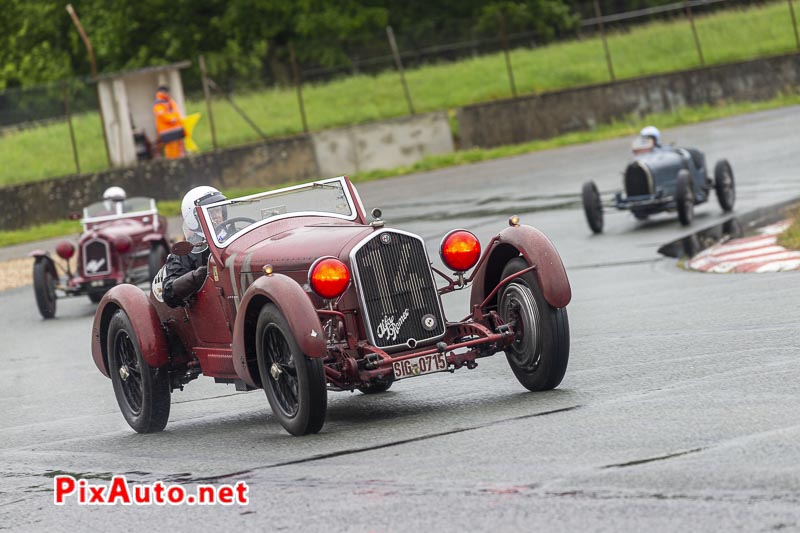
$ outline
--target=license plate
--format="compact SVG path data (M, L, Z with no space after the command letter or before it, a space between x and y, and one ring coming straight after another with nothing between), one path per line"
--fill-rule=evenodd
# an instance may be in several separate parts
M424 355L394 362L393 369L396 380L447 370L448 366L445 353L438 353L434 354Z

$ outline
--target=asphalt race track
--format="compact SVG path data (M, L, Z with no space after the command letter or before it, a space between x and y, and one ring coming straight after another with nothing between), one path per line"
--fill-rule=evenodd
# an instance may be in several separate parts
M517 383L502 354L480 361L478 368L399 382L385 395L329 393L329 414L321 435L291 438L272 417L263 391L241 393L203 377L174 394L170 422L163 434L135 435L119 413L110 382L96 370L88 349L94 307L87 299L59 300L56 320L40 320L30 286L0 294L2 334L0 391L0 530L163 530L249 528L266 531L534 531L795 531L800 529L800 369L797 320L800 287L798 274L720 275L685 272L655 252L661 244L685 234L674 215L659 215L642 224L625 212L606 213L606 234L592 236L578 199L582 182L591 178L607 193L619 188L630 140L620 139L361 185L359 191L368 208L382 207L387 224L423 235L435 265L440 237L458 226L473 230L485 245L514 212L549 235L562 255L572 284L570 366L558 390L530 394ZM710 166L722 156L731 160L737 182L737 213L800 197L799 106L669 130L663 139L704 149ZM53 476L62 472L103 484L113 474L125 474L130 482L249 483L249 506L79 506L72 498L63 506L53 505ZM695 227L710 224L722 216L715 198L696 209ZM468 313L466 292L444 299L448 315L456 320Z

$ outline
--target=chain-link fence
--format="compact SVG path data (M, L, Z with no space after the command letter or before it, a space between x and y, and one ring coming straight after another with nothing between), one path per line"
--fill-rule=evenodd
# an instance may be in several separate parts
M200 112L205 116L195 131L195 139L202 149L235 145L264 138L464 105L489 100L782 53L800 49L793 0L762 3L745 0L692 0L675 2L619 13L613 0L578 0L572 5L568 16L549 26L500 11L482 19L453 19L438 25L425 22L399 29L383 28L353 44L345 44L335 60L322 65L296 42L272 46L258 68L243 74L222 67L231 61L218 57L209 62L205 98L203 78L198 60L182 74L188 112ZM0 125L4 144L12 147L14 139L37 130L52 130L28 157L40 159L55 158L56 145L66 147L59 164L9 170L21 162L0 155L0 183L73 172L98 170L107 167L95 86L84 79L27 89L12 89L0 93ZM73 136L69 134L67 115L71 117Z

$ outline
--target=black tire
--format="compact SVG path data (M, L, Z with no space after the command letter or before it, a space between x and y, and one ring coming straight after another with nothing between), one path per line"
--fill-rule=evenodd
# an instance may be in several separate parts
M256 341L257 357L261 382L274 415L288 432L293 435L304 435L318 433L324 425L327 407L327 392L324 370L321 359L307 357L301 351L285 318L277 307L272 303L264 305L259 314L256 330Z
M604 224L602 203L598 189L593 181L588 181L583 184L582 195L583 206L588 224L593 233L597 234L602 233Z
M92 303L99 303L104 295L105 295L106 291L102 291L104 292L92 292L87 295Z
M684 226L688 226L692 223L694 215L694 195L690 175L687 170L683 169L679 171L676 180L675 195L676 207L679 221Z
M55 288L57 283L57 279L53 272L53 267L49 260L36 258L33 268L33 284L37 306L40 313L43 318L48 319L55 317L56 307L56 299Z
M731 166L727 160L723 159L716 163L714 173L714 186L719 204L723 211L727 213L732 211L735 203L735 182L733 172Z
M369 383L358 388L358 390L364 394L370 395L371 394L377 394L385 392L389 390L393 384L393 380L389 379L384 380L376 380Z
M570 343L569 325L566 308L554 308L546 302L533 272L529 272L515 279L503 288L498 300L498 312L503 319L515 329L515 341L506 351L507 360L513 372L521 384L530 391L550 390L559 385L563 378L568 364ZM521 258L514 258L507 263L501 275L501 280L530 266Z
M151 282L165 263L169 252L162 242L151 245L148 261L148 269L149 281Z
M127 423L138 433L151 433L163 431L168 421L170 410L170 386L168 372L164 369L152 369L144 360L132 325L126 313L119 309L112 317L109 323L107 339L107 347L109 371L118 405Z

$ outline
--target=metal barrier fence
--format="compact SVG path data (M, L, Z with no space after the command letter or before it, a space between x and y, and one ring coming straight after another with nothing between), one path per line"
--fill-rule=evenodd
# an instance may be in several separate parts
M475 59L495 54L503 54L503 70L494 72L493 77L505 76L508 90L494 97L513 96L539 90L529 81L520 86L520 78L532 74L513 63L517 51L536 48L554 41L584 40L598 37L597 62L605 62L608 82L631 74L621 73L631 61L630 56L617 57L609 40L624 34L642 22L679 20L688 22L685 46L693 47L697 56L697 67L720 59L709 57L702 40L710 37L697 28L695 17L736 7L750 6L755 3L747 0L685 0L622 13L605 13L599 0L581 0L573 6L571 24L546 30L522 26L515 20L499 14L495 23L478 25L475 20L453 20L444 30L423 24L399 32L390 27L366 40L358 47L348 50L340 65L324 66L298 57L292 44L271 50L271 63L279 68L265 69L254 79L245 79L224 71L205 72L205 62L200 58L182 77L187 99L201 102L205 98L211 144L215 147L233 144L220 136L218 125L233 115L225 112L232 110L253 131L252 140L276 134L310 130L309 122L317 128L328 125L317 123L303 91L309 86L314 89L325 83L363 74L382 75L392 71L397 71L398 98L402 99L406 114L429 109L430 104L418 102L417 90L405 75L428 65L438 65L469 58ZM97 98L94 85L84 78L23 89L8 89L0 93L0 135L55 122L62 122L74 116L87 116L97 111ZM270 129L264 126L264 119L251 116L249 110L235 102L244 95L273 87L292 87L296 94L297 118L296 125ZM793 0L787 0L785 22L787 33L793 36L793 42L783 47L800 49ZM102 150L102 143L89 148L76 139L70 119L70 134L75 170L80 171L84 150ZM403 111L393 108L389 111L378 111L371 119L401 115ZM354 99L354 106L364 100L362 95ZM98 157L88 170L96 170ZM226 109L219 108L221 98ZM574 85L587 83L578 79Z

